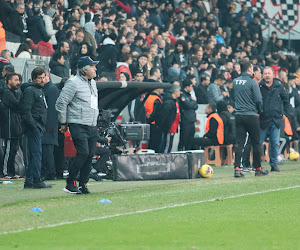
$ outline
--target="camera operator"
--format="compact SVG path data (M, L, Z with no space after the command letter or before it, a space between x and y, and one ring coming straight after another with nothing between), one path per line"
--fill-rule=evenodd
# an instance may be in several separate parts
M106 162L109 161L111 154L111 150L107 146L110 142L112 138L108 135L104 136L99 136L96 145L96 150L95 155L100 156L97 161L93 166L93 168L90 174L90 178L95 179L93 180L97 181L101 180L101 178L105 177L108 170Z

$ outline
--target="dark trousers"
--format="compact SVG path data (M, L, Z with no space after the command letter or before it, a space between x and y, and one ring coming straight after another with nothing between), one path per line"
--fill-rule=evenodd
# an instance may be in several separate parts
M4 142L4 149L3 168L3 174L6 175L11 176L15 176L15 160L17 152L19 148L20 143L18 138L15 138L11 139L5 139Z
M207 146L219 145L218 141L214 139L208 138L195 138L193 141L193 148L191 148L197 150L201 147L203 149Z
M97 131L96 127L89 126L77 124L69 124L70 131L74 145L77 151L76 155L69 168L69 176L66 182L69 184L76 180L80 171L79 181L80 185L88 182L92 164L92 159L94 155L96 150L97 136Z
M42 138L43 132L37 128L34 129L29 131L26 134L28 144L29 158L29 159L26 171L26 181L40 181L41 177L41 171L42 151Z
M250 163L250 155L252 146L251 141L249 134L247 134L246 139L246 140L243 153L242 163L243 167L248 168L249 168L251 164Z
M180 123L180 139L179 141L178 150L191 150L193 146L193 143L195 131L195 123L193 122L184 122L184 121Z
M160 150L160 153L170 153L172 149L173 145L174 135L175 135L174 133L170 134L172 133L167 133L163 132L162 134Z
M100 158L99 158L94 166L95 170L98 172L102 173L106 173L108 169L107 170L106 162L109 160L111 153L110 149L106 147L97 147L96 152L95 154L100 156Z
M58 135L58 146L54 146L54 158L56 170L56 174L58 178L62 178L62 173L63 175L64 170L68 170L66 167L65 161L64 150L64 141L65 137L64 134L63 134L59 132Z
M54 145L48 144L43 144L42 147L42 169L41 174L43 177L47 179L48 178L56 177L56 171L54 157Z
M236 115L236 139L235 162L235 167L240 167L241 165L241 159L242 159L245 142L245 141L247 133L248 131L249 135L253 149L253 167L256 168L261 167L261 159L260 136L260 127L259 120L258 116L252 115Z
M150 127L150 139L148 144L148 148L153 150L157 153L158 153L160 149L160 145L161 141L162 131L159 127L154 124L151 124Z

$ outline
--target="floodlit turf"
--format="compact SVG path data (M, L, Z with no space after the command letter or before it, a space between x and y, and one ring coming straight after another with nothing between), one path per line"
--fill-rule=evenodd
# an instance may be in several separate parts
M234 179L232 167L215 167L213 177L209 179L121 182L104 181L100 182L91 181L89 188L94 194L89 195L70 195L63 192L64 181L51 181L55 186L50 190L22 190L22 181L16 181L11 185L0 185L0 249L156 249L300 249L300 168L299 163L287 162L279 173L273 173L265 177L254 177L254 173L247 173L244 179ZM28 212L34 207L40 207L44 212L40 213ZM108 199L113 202L109 204L98 203L102 199Z

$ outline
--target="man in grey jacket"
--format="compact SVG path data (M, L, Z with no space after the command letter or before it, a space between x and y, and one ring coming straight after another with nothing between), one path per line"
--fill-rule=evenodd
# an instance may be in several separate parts
M220 86L222 86L225 82L226 79L225 78L222 74L220 74L216 77L215 81L209 84L207 89L208 95L209 103L213 103L217 104L219 101L223 101L228 94L228 92L223 91L221 92Z
M75 194L81 193L86 194L90 193L86 185L88 181L92 163L92 158L96 151L97 135L97 131L96 127L98 114L98 92L96 87L96 83L93 79L96 75L96 66L99 61L94 61L89 57L85 56L80 58L78 62L78 71L77 75L67 81L56 103L56 109L58 112L58 118L61 124L60 132L65 133L68 126L77 152L76 156L69 170L69 176L67 179L67 184L63 191ZM75 181L80 171L79 183L79 187L78 189Z

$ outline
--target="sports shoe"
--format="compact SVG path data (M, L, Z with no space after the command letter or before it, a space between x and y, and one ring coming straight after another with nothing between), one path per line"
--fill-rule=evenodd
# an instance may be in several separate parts
M236 178L244 177L243 173L239 170L235 170L234 175L235 179Z
M14 177L8 176L10 175L6 175L1 179L6 180L10 180Z
M90 192L87 187L86 183L84 183L84 184L79 186L79 190L80 190L82 194L90 194Z
M47 185L47 184L40 180L41 181L34 181L32 185L32 188L35 189L49 188L53 188L52 187L51 185Z
M66 187L62 190L68 193L75 194L81 194L81 192L78 188L76 184L76 181L73 181L72 185L71 183L66 185Z
M25 180L24 185L24 189L34 188L33 187L33 181Z
M280 172L280 170L277 165L273 165L272 167L271 165L271 171L278 172Z
M240 170L243 172L250 172L250 168L246 167L244 167Z
M96 181L102 181L101 175L100 177L97 173L98 172L90 172L89 178L94 179Z
M263 176L268 175L269 171L268 173L268 170L263 169L261 170L256 170L255 172L255 176Z
M25 178L19 175L13 175L15 176L11 177L11 180L21 180L25 179Z

